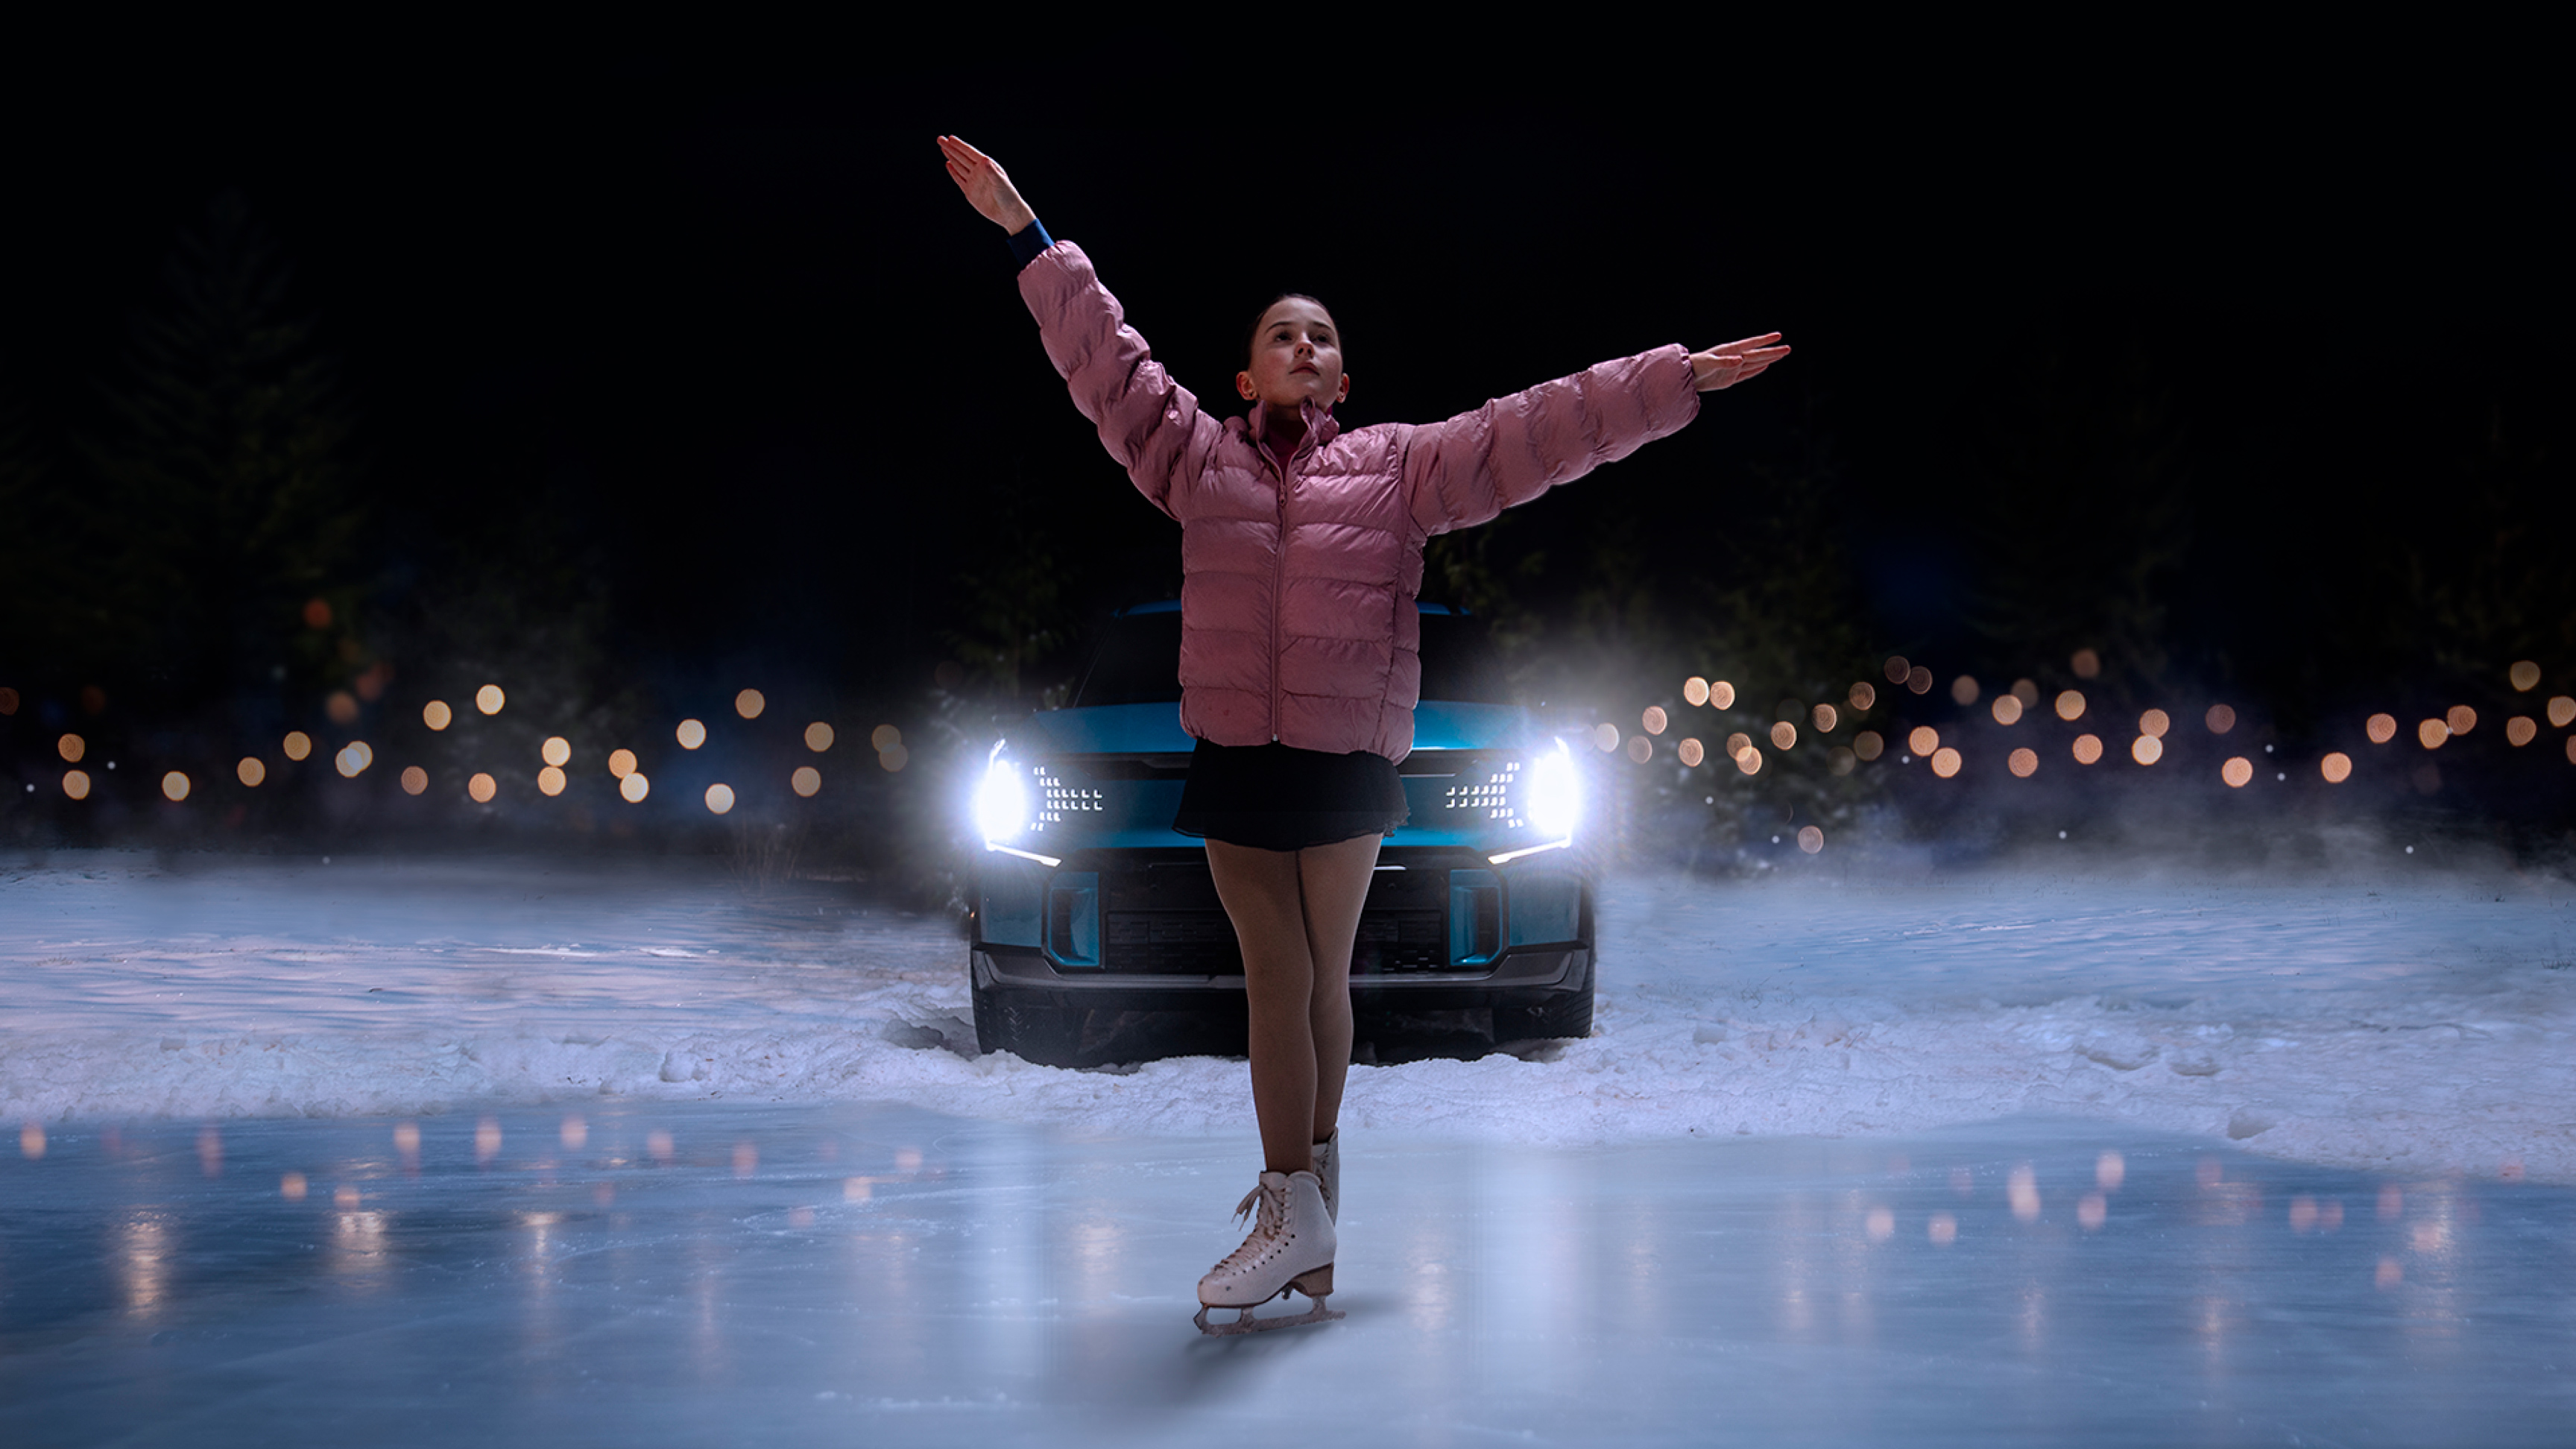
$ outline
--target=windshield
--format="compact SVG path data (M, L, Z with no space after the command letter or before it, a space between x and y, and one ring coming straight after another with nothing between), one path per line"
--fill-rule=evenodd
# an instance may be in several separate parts
M1177 673L1182 618L1176 610L1113 617L1091 666L1070 704L1076 708L1179 701ZM1466 615L1425 613L1421 616L1422 700L1431 701L1500 704L1516 703L1505 685L1499 663L1481 620Z

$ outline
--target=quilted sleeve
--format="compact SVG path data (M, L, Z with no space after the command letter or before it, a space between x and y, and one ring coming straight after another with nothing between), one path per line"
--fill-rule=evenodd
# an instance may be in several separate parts
M1426 536L1480 524L1554 486L1624 457L1647 442L1679 430L1696 416L1699 401L1686 348L1674 345L1590 368L1487 403L1441 423L1410 428L1404 447L1401 482L1409 509Z
M1102 286L1085 254L1071 242L1057 241L1020 271L1020 291L1038 325L1049 359L1068 383L1075 406L1094 424L1105 447L1149 501L1176 520L1184 518L1192 479L1199 477L1224 430L1219 422L1203 414L1194 395L1171 379L1135 330L1126 325L1119 302Z

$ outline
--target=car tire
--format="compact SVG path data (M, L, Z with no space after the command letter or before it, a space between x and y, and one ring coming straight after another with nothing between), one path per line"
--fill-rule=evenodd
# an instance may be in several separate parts
M1040 1003L1012 1002L993 990L978 987L972 992L972 1004L979 1049L985 1053L1008 1052L1036 1065L1073 1066L1079 1054L1086 1011L1061 1009Z
M1536 1005L1496 1007L1493 1012L1494 1039L1498 1044L1516 1041L1589 1037L1592 1031L1595 997L1594 982L1589 968L1579 989L1553 995Z

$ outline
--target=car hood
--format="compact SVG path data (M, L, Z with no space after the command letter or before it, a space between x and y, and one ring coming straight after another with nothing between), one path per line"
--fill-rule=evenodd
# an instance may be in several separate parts
M1188 753L1196 743L1180 726L1177 704L1164 702L1056 710L1038 713L1013 733L1028 736L1036 754L1135 754ZM1532 723L1529 712L1516 706L1426 701L1415 709L1415 750L1513 748L1531 743Z

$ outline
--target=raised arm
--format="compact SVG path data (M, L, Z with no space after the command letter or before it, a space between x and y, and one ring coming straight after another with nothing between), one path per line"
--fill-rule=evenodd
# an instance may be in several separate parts
M1611 362L1485 404L1439 424L1414 428L1406 440L1403 478L1412 513L1427 535L1480 524L1552 487L1626 456L1648 441L1674 433L1697 415L1699 394L1752 378L1789 352L1774 333L1695 353L1673 346Z
M1039 327L1049 359L1067 382L1077 408L1094 423L1105 446L1153 505L1178 519L1186 505L1187 481L1196 477L1223 433L1222 425L1202 414L1195 396L1170 379L1137 332L1125 323L1121 306L1100 283L1086 256L1070 242L1056 242L1033 254L1022 245L1037 219L999 164L953 135L938 139L950 175L974 209L1012 235L1025 260L1019 279L1020 291Z

